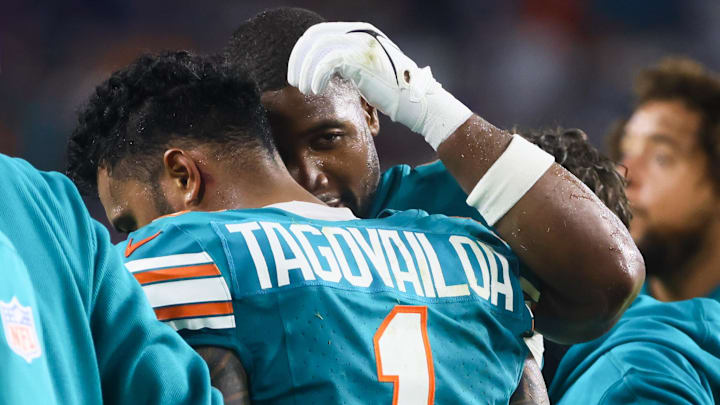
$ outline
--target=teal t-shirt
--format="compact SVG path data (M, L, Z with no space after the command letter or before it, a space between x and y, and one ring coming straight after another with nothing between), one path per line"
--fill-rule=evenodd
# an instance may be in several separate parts
M125 265L142 285L159 318L180 331L190 344L233 348L247 370L252 404L289 404L324 403L365 404L400 403L428 403L431 397L438 404L506 403L517 386L528 350L522 338L531 330L531 317L519 285L517 259L505 243L478 222L410 210L370 220L356 220L349 210L293 201L262 209L188 213L159 219L129 235L131 239L117 246L122 251L131 251Z
M366 218L375 218L387 209L401 211L413 209L418 209L433 214L440 214L452 217L458 217L469 218L479 222L484 226L491 228L478 210L466 204L467 195L441 161L437 160L433 162L412 168L407 165L394 166L383 173ZM521 282L529 300L537 302L542 288L542 282L522 262L520 266Z
M157 321L142 290L123 267L121 259L110 242L107 229L91 219L76 189L70 180L58 173L38 171L25 161L0 155L0 189L3 193L0 209L0 229L14 245L17 255L25 265L35 296L34 316L42 355L46 360L55 398L58 402L66 404L131 403L180 404L222 403L219 392L211 390L207 367L202 359L171 329ZM18 298L24 308L29 301ZM22 389L35 390L35 384Z
M551 401L560 404L627 404L631 403L654 404L712 404L720 401L720 303L711 299L701 298L668 303L660 302L646 295L638 297L612 330L598 339L571 347L561 362L549 391Z
M57 403L50 377L45 350L42 344L43 333L35 299L35 294L24 264L17 254L14 247L4 234L0 233L0 262L2 266L0 273L0 332L0 393L0 404L53 404Z

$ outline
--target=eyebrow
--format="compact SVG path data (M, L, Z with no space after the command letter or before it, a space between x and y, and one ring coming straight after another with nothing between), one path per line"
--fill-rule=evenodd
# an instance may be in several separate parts
M664 144L669 146L676 147L680 146L679 142L674 138L670 136L662 134L654 134L648 137L649 141L659 144Z

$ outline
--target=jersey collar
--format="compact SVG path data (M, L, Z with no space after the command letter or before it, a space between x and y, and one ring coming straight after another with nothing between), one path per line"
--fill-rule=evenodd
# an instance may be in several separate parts
M264 208L277 208L289 212L293 214L312 219L328 221L344 221L357 219L349 208L331 207L324 205L315 203L298 201L291 201L287 202L277 203L265 206Z

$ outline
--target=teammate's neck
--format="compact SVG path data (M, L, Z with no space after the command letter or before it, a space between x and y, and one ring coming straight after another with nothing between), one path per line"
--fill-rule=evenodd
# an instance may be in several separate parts
M214 211L226 209L237 209L258 208L277 203L292 201L300 201L325 204L299 185L284 168L280 171L275 167L258 167L253 170L253 176L239 176L231 174L228 180L215 182L215 186L209 186L205 191L203 201L195 210L204 211Z
M687 260L683 268L662 277L652 277L648 279L650 292L656 298L662 301L676 301L700 297L706 297L720 286L720 219L717 219L708 224L709 228L698 252Z

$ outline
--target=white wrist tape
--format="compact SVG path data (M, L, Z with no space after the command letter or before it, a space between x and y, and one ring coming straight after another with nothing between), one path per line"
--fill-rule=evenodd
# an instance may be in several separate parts
M473 115L472 111L438 84L432 93L426 95L427 104L427 113L421 128L411 128L411 130L420 133L434 150L463 124Z
M554 157L518 135L513 135L513 139L507 148L479 181L466 200L467 204L477 209L489 224L493 225L509 211L540 178L550 167L554 161Z

